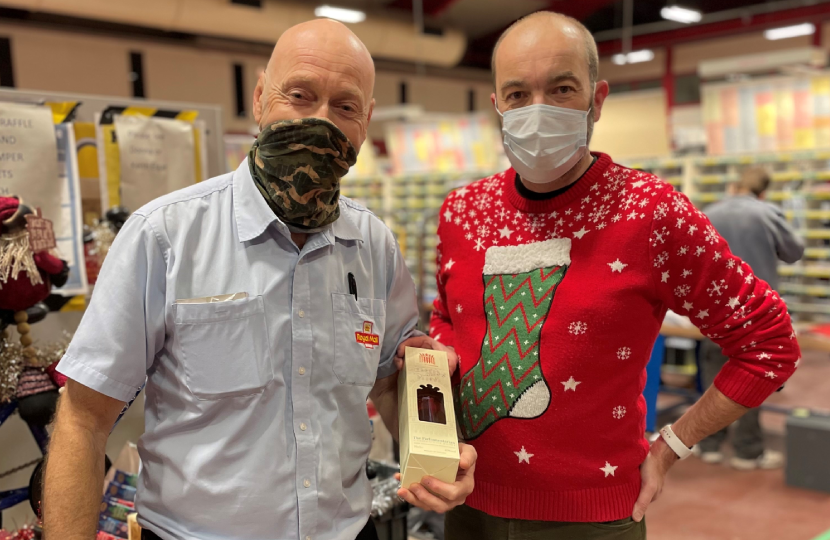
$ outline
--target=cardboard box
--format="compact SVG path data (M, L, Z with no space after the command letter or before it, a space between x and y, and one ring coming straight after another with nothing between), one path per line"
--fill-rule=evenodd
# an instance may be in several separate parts
M460 458L447 354L443 352L423 349L406 348L404 368L399 375L398 385L401 479L401 485L406 488L420 481L425 475L449 483L455 482Z

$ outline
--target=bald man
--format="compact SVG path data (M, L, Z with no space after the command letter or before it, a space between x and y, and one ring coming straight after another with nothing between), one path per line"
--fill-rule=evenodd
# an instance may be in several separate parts
M689 457L691 446L757 406L793 373L799 354L787 310L780 298L741 261L688 199L652 175L618 166L608 155L588 151L594 124L600 117L610 86L598 78L597 48L591 35L578 21L546 11L519 21L504 33L493 52L495 90L491 101L503 120L504 148L513 168L450 193L440 213L438 289L430 335L459 353L457 416L464 439L477 448L476 488L464 504L446 515L447 540L570 539L642 540L646 534L644 514L662 487L665 474L678 458ZM646 405L642 396L646 365L667 309L686 315L722 348L729 359L709 391L651 446L644 437Z
M370 516L372 492L365 470L372 439L366 404L369 394L393 433L397 433L397 364L406 346L443 348L456 364L455 354L415 330L418 314L414 286L392 234L376 216L339 194L339 181L352 165L365 139L373 105L374 67L366 47L342 24L324 19L295 26L282 35L253 95L253 113L261 131L244 163L234 172L168 195L141 208L126 222L108 255L86 315L58 369L69 378L58 412L45 479L45 533L48 540L89 540L95 536L101 499L106 439L122 408L145 384L145 431L138 444L141 461L136 507L145 540L324 540L377 538ZM450 485L428 477L398 494L421 509L443 512L463 502L472 489L475 450L462 444L460 471L456 482ZM358 332L376 337L375 347L356 340Z

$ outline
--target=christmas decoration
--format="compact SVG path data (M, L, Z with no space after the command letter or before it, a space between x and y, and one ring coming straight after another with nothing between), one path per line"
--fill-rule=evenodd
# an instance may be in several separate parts
M88 280L89 284L94 284L104 260L118 232L131 214L128 209L119 206L110 209L106 213L104 219L95 222L92 227L84 226L84 242L85 260Z
M509 417L530 419L538 417L546 410L550 401L550 390L544 378L539 361L540 334L553 300L556 288L564 277L569 263L570 239L557 239L530 246L492 247L487 251L484 270L485 296L484 300L487 328L478 363L461 378L459 423L466 440L476 438L497 420Z

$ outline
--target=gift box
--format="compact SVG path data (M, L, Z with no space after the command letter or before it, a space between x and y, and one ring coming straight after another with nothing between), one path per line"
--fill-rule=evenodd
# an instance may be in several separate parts
M134 508L132 504L129 506L122 504L117 500L106 498L101 503L100 517L101 519L109 517L119 521L126 522L129 514L134 512Z
M99 532L107 533L119 538L126 539L128 538L128 524L125 522L119 521L110 517L104 517L99 520Z
M449 483L455 482L460 457L452 398L448 358L445 352L424 349L406 348L404 367L399 375L398 385L400 444L401 486L406 488L420 481L425 475Z
M136 494L136 488L131 486L122 484L115 482L111 482L108 487L105 496L114 499L122 499L127 501L134 502Z
M138 475L132 474L127 473L119 470L116 470L114 478L115 482L120 484L130 486L134 488L137 487Z

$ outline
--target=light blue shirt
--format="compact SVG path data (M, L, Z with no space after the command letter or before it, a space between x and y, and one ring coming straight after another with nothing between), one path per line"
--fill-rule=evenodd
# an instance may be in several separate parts
M80 383L118 400L129 401L146 380L145 431L138 444L142 466L136 503L140 524L167 540L354 539L367 521L371 506L371 488L364 471L372 439L365 400L376 379L395 373L394 356L397 346L414 332L418 317L414 285L391 232L375 215L346 198L340 200L341 217L325 231L310 236L302 251L296 247L285 224L278 220L254 184L246 162L235 171L163 197L138 210L122 228L106 259L88 310L57 370ZM245 292L248 297L211 303L204 298ZM354 274L359 299L349 294L348 273ZM380 346L371 346L376 335Z

